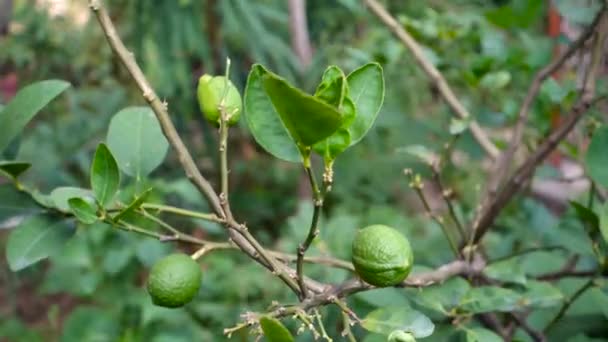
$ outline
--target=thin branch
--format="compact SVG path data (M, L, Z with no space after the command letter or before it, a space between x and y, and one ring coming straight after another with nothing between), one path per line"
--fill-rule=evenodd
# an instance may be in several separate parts
M542 332L535 329L531 327L523 316L517 313L510 313L509 315L511 316L516 323L518 325L536 342L546 342L547 340L546 336Z
M544 332L550 331L553 326L561 319L570 307L580 296L594 285L594 280L590 279L581 287L568 299L564 303L556 315L549 323L545 328Z
M488 262L489 265L495 263L500 262L516 257L531 253L539 252L544 251L554 251L556 250L567 251L566 247L555 245L557 246L545 246L526 248L508 255L494 259Z
M559 57L539 71L535 76L529 88L526 96L519 111L518 117L508 149L501 155L488 181L486 196L494 196L498 189L502 180L507 174L515 153L521 143L530 110L543 82L548 78L566 62L571 57L580 49L584 46L586 42L590 39L595 31L601 16L601 10L590 26L581 34L579 38L568 47Z
M154 210L160 213L165 212L178 215L183 216L205 220L218 223L225 223L225 221L214 214L202 213L195 211L185 209L171 206L158 204L148 203L143 203L141 208L145 209Z
M382 22L406 47L412 54L415 60L428 76L439 91L444 100L459 118L470 120L471 115L464 106L458 99L451 89L443 76L427 58L419 44L415 40L403 27L380 3L375 0L364 0L367 6ZM499 151L476 121L471 120L469 127L473 136L484 150L492 159L496 159L499 155Z
M470 242L470 247L481 239L489 229L500 212L512 198L529 180L533 175L535 170L572 130L584 114L597 100L593 98L595 91L595 78L598 72L604 38L596 39L593 47L592 56L592 63L588 70L585 84L579 99L564 119L561 125L554 130L547 138L526 160L515 172L511 178L507 180L503 188L489 204L481 208L479 216L473 224L473 236ZM607 10L602 11L601 21L596 30L602 37L608 29L606 23L608 20Z
M296 267L298 280L301 292L301 299L307 298L308 294L304 280L303 266L305 254L314 240L319 234L318 224L323 204L323 199L310 164L310 157L308 160L305 164L305 168L313 193L313 214L308 234L304 242L299 245L297 251L298 257Z

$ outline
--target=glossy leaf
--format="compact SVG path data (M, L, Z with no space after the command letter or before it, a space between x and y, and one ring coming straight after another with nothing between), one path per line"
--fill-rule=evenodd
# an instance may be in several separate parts
M262 317L260 320L260 325L265 337L268 342L290 342L295 340L292 335L286 327L278 320L274 318L270 317Z
M20 90L17 94L4 108L0 113L0 151L3 151L10 143L24 128L31 119L46 105L70 86L68 82L57 80L47 80L32 84Z
M263 86L266 92L284 125L295 142L303 146L309 147L333 134L343 124L343 116L339 110L306 93L295 87L279 76L267 71L262 78Z
M149 107L128 107L115 114L110 123L107 136L107 143L118 164L119 168L126 174L139 179L146 176L162 163L166 155L168 148L168 143L154 114Z
M262 78L266 71L261 65L253 65L248 77L244 95L245 117L248 126L254 138L258 144L268 152L277 158L291 162L301 162L301 157L297 147L281 120L265 90L263 85Z
M58 252L62 249L65 243L71 238L76 230L62 218L54 216L40 215L31 218L25 221L18 227L12 231L8 239L6 249L6 255L9 266L12 271L18 271L25 268Z
M318 86L315 92L314 96L326 103L336 108L340 109L347 93L347 84L346 77L341 69L336 66L330 66L325 71L322 77L322 81Z
M347 81L350 95L354 103L357 114L353 122L350 127L351 135L351 146L360 141L367 133L374 123L384 100L385 87L382 67L377 63L368 63L350 73L347 77Z
M26 162L12 161L0 161L0 175L5 174L11 178L16 179L23 173L28 170L31 166L31 164Z
M146 199L150 193L152 189L148 189L134 199L129 205L120 211L117 215L112 218L116 222L123 218L127 215L131 213L140 207L141 205Z
M11 217L20 216L26 216L41 213L43 210L32 198L25 193L18 190L11 185L7 184L3 185L0 185L0 224Z
M103 206L109 203L113 198L119 187L120 175L117 163L107 146L103 143L98 145L91 168L91 187L98 202Z
M69 208L70 206L71 211L77 219L81 222L85 224L91 224L95 223L98 219L95 207L88 202L84 199L77 197L68 199Z
M608 163L608 126L603 126L595 131L592 138L585 158L585 162L587 170L592 179L603 187L608 187Z
M68 202L70 198L78 197L83 198L92 198L92 194L90 190L76 187L58 187L51 192L49 196L50 201L53 207L61 211L66 213L71 211L70 206Z
M375 310L370 313L363 319L361 324L366 330L388 336L396 330L400 330L411 333L417 338L423 338L431 335L434 330L434 325L429 318L419 312L408 307L386 307Z

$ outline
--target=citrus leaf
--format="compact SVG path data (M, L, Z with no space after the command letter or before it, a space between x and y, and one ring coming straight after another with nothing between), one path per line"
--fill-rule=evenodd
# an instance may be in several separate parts
M502 342L503 340L502 338L490 330L482 328L475 328L471 329L466 329L466 342Z
M349 129L351 133L351 146L360 141L367 133L374 123L384 100L385 87L382 67L377 63L368 63L353 71L347 76L347 80L350 96L354 103L357 114Z
M601 233L602 236L607 243L608 241L608 202L607 202L603 204L602 205L599 210L599 229Z
M84 199L77 197L68 199L68 203L70 208L75 217L81 222L85 224L91 224L95 223L98 219L95 208L88 202Z
M336 66L329 66L323 74L321 83L317 87L314 96L326 103L336 108L340 108L347 93L347 84L346 77L341 69Z
M19 271L62 250L63 245L71 238L75 231L71 225L67 224L65 220L59 217L47 215L38 215L27 220L11 232L8 239L6 249L6 255L9 266L12 271Z
M70 206L68 202L69 198L79 197L83 198L86 197L91 198L92 194L90 190L76 187L58 187L51 192L49 196L50 201L53 207L65 213L71 212Z
M152 189L150 188L145 191L134 199L127 207L123 209L115 216L113 218L114 221L117 222L124 217L140 207L141 205L146 199L150 193Z
M115 157L119 167L124 173L139 179L146 176L160 165L163 161L166 155L168 148L168 143L162 131L157 119L149 107L128 107L115 114L110 123L107 135L107 143L109 148Z
M343 120L343 116L339 110L304 92L288 83L287 81L277 75L267 71L262 78L264 88L279 116L284 125L295 142L303 146L309 147L333 134L342 124Z
M533 281L529 281L526 285L526 289L521 296L523 297L522 304L527 307L540 308L548 308L560 305L564 302L565 298L562 292L556 287L547 282Z
M32 198L25 193L18 190L11 185L6 184L4 185L0 185L0 224L11 217L20 216L29 216L29 215L41 213L43 210Z
M455 277L443 283L423 288L421 290L415 289L408 291L409 296L416 304L425 308L432 309L445 315L449 315L453 308L457 307L465 294L469 291L470 287L469 283L465 280L459 277Z
M12 161L0 161L0 174L4 173L11 178L15 180L24 172L28 170L31 166L31 164L26 162Z
M514 310L523 307L522 296L518 293L508 289L491 286L483 286L470 289L468 293L463 297L460 304L460 308L471 313L479 313L495 311L506 312Z
M253 65L248 77L244 95L245 117L248 126L256 142L269 153L280 159L291 162L301 162L301 157L298 148L280 119L263 87L262 76L267 72L260 64Z
M260 325L265 336L268 342L290 342L295 340L292 335L286 327L278 320L274 318L270 317L262 317L260 320Z
M32 84L20 90L16 95L4 108L0 114L0 151L3 151L9 144L24 128L29 121L46 105L70 86L68 82L57 80L47 80Z
M366 330L388 336L396 330L400 330L411 333L417 338L423 338L431 335L434 330L434 325L429 318L419 312L408 307L387 307L374 310L363 319L361 324Z
M99 144L95 154L91 168L91 187L96 198L100 205L104 206L112 200L119 187L120 175L117 163L107 146L104 143Z
M587 224L591 225L591 227L595 229L599 229L600 220L598 216L594 211L579 203L575 201L569 201L570 205L575 209L576 215L581 221Z
M587 170L592 179L603 187L608 187L608 168L605 167L608 165L608 153L606 153L608 146L608 127L604 126L596 130L592 138L585 158L585 162Z

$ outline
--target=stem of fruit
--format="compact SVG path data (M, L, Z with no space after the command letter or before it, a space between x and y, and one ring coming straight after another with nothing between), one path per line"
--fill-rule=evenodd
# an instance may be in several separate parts
M297 255L298 257L296 266L297 276L301 292L301 300L307 298L308 292L304 279L304 274L303 267L305 254L308 249L317 235L319 234L318 223L323 204L323 196L317 184L310 162L310 155L305 160L304 165L313 193L313 215L308 234L304 242L298 246Z

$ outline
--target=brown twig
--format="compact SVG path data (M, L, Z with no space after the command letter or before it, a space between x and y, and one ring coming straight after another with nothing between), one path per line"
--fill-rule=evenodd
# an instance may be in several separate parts
M427 58L419 44L415 40L403 27L380 3L375 0L364 0L367 6L380 20L406 47L412 54L415 60L431 80L443 98L449 106L459 118L464 119L471 120L469 127L473 136L484 150L492 159L496 159L499 155L499 151L476 121L472 120L470 114L464 106L458 99L443 76Z
M518 325L536 342L546 342L547 340L546 336L542 332L535 329L530 326L527 322L524 316L517 313L510 313L510 315L517 325Z
M564 119L561 125L554 130L547 138L526 160L507 181L504 186L490 202L481 208L480 214L473 224L473 236L470 242L471 245L477 243L489 229L502 209L533 175L535 170L557 146L572 130L583 115L596 101L593 97L595 93L595 78L598 72L602 51L603 39L596 36L595 42L593 46L592 57L592 62L587 72L586 81L579 99ZM599 35L603 36L608 29L606 23L608 16L604 8L601 15L600 22L595 30Z

